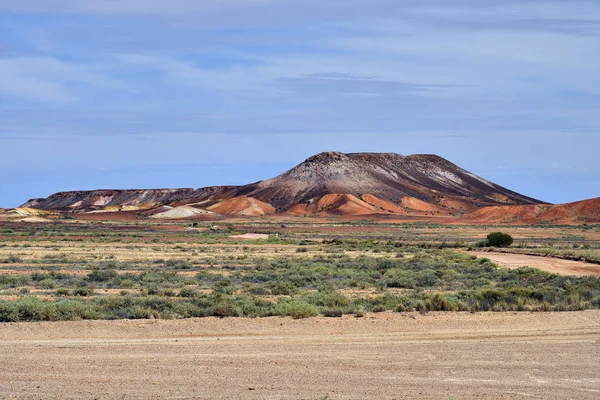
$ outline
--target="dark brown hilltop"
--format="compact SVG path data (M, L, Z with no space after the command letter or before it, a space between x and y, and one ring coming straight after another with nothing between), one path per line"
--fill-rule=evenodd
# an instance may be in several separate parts
M477 176L438 156L432 155L418 155L406 156L390 153L349 153L327 152L318 154L275 178L240 187L236 194L252 197L271 204L280 211L303 212L338 212L342 204L355 203L361 211L408 213L415 211L449 214L465 212L489 205L540 204L544 202L514 192Z

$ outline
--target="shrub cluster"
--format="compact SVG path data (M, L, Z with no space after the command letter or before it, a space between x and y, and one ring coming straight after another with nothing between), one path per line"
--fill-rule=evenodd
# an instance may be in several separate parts
M96 269L83 276L54 272L35 272L28 276L0 275L0 287L14 292L19 289L23 296L13 301L0 301L0 322L79 319L221 317L243 316L254 317L278 315L303 318L321 314L332 318L347 314L362 315L366 312L397 311L506 311L510 310L555 311L600 308L600 277L568 277L551 274L532 268L510 270L498 268L489 260L447 250L429 250L405 247L399 257L352 257L332 255L296 258L291 257L257 260L253 268L233 271L227 276L206 271L199 272L192 278L176 271L165 271L157 267L138 273L119 273L111 269ZM29 286L56 293L56 300L42 300L29 295ZM369 296L346 296L342 289L369 289ZM100 295L103 288L121 288L121 295Z

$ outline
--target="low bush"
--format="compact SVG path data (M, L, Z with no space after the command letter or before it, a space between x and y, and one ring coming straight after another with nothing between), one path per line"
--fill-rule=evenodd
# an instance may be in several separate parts
M86 276L86 280L92 282L107 282L118 277L118 275L116 271L112 270L95 270Z
M197 289L192 287L184 287L180 289L179 293L179 297L189 298L197 296L198 294L199 293Z
M213 310L213 315L219 317L237 317L241 315L241 309L234 302L230 301L223 301L214 305Z
M486 246L497 247L508 247L513 243L513 239L511 235L500 232L493 232L488 235L486 241Z
M166 260L165 266L170 268L177 269L188 270L192 268L193 267L191 263L187 261L183 260L170 259L172 260Z
M0 322L39 321L77 320L78 319L99 319L101 316L93 305L83 303L69 300L50 301L38 299L37 297L29 297L15 301L0 301Z
M274 315L287 316L298 319L313 317L319 315L319 309L314 305L308 303L304 301L287 301L280 303L275 307L274 311Z
M80 287L73 290L73 294L74 296L87 297L93 295L94 291L93 287Z
M250 259L244 266L227 266L228 276L205 270L198 272L193 280L186 274L153 265L149 267L131 264L126 270L145 269L140 272L123 272L118 274L112 269L102 266L91 271L85 276L48 271L18 276L0 274L0 285L9 295L20 294L21 298L1 304L0 312L4 320L43 320L81 318L173 318L218 316L223 317L236 316L253 317L278 315L304 319L319 314L335 317L346 314L363 315L367 312L397 311L401 312L462 311L556 311L600 308L600 277L569 277L550 274L534 268L501 269L489 260L443 249L402 246L402 257L395 257L399 247L386 243L344 241L341 246L381 249L393 248L388 257L349 256L324 252L308 257L286 256ZM56 288L56 300L47 302L25 301L32 287ZM116 296L94 295L94 287L121 289L121 294ZM213 289L211 293L202 293L200 289Z
M344 314L342 309L338 308L327 308L323 310L322 311L322 315L326 317L342 317L343 315Z
M45 289L53 289L56 287L57 283L54 279L44 279L39 283L40 287L44 288Z

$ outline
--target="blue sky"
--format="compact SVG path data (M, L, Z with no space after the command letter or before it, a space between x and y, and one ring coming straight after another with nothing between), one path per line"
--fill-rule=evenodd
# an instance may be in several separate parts
M13 207L32 197L45 197L56 191L103 188L192 187L247 183L274 176L319 151L422 153L436 153L481 176L528 195L556 203L600 196L600 1L539 1L259 0L52 0L0 0L0 207Z

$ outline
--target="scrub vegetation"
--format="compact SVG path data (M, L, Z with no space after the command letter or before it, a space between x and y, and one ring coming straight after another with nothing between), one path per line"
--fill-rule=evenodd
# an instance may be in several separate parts
M600 308L600 277L562 276L527 267L511 270L500 268L486 258L478 258L464 251L490 232L483 229L469 237L466 230L455 232L456 241L446 240L451 232L436 233L437 240L411 240L403 237L419 238L415 231L429 228L418 225L397 233L381 229L357 239L344 233L345 225L332 230L329 237L311 237L305 232L291 232L267 239L240 241L229 239L233 233L240 233L242 227L228 226L216 232L180 226L167 230L147 225L123 227L103 226L66 227L64 231L45 229L22 231L24 225L4 229L0 249L0 322L25 321L140 318L241 317L285 316L303 318L319 315L334 317L350 314L360 317L370 312L489 311L562 311ZM526 243L519 240L521 250Z

